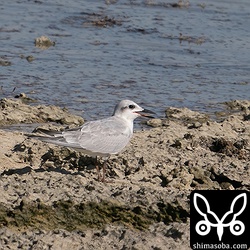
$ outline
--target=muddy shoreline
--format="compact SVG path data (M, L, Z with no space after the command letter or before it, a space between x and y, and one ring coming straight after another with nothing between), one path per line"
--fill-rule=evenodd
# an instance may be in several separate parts
M24 132L0 130L0 187L1 191L0 206L0 249L142 249L189 249L189 196L191 191L197 189L230 189L250 190L250 101L235 101L226 103L231 111L221 122L212 120L206 115L184 108L166 108L166 118L149 120L148 123L152 128L142 131L136 131L129 145L123 152L109 160L108 177L112 182L107 184L98 182L93 160L70 149L63 148L27 138ZM18 99L2 99L0 103L0 122L1 126L17 123L43 123L46 128L54 128L53 121L58 129L68 126L79 126L84 122L83 118L72 115L66 110L50 106L31 106Z

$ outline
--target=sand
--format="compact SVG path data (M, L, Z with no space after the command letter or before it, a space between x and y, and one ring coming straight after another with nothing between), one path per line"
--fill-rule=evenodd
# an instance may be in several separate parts
M189 249L189 224L190 220L189 199L191 190L204 189L250 190L250 100L227 102L228 112L221 119L216 121L203 114L184 108L166 108L166 118L148 120L148 126L142 131L136 131L130 143L123 152L109 159L107 178L112 182L106 183L98 182L94 160L73 150L52 145L26 137L27 131L15 131L4 128L0 129L0 249L133 249ZM22 98L0 100L0 125L7 125L25 123L33 124L42 123L44 127L61 129L68 126L79 126L84 122L82 118L69 113L67 110L52 106L26 104Z

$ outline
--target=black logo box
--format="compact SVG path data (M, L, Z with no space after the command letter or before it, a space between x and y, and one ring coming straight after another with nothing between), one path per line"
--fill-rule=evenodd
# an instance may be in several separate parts
M238 190L196 190L191 193L190 198L190 247L193 249L199 249L197 246L199 246L202 250L204 246L210 249L209 246L217 247L211 244L228 244L231 248L234 244L238 244L243 247L238 249L248 249L250 246L250 194L248 191ZM231 209L232 203L237 196L241 194L246 194L246 204L245 208L235 219L242 222L244 224L245 228L244 232L240 235L237 236L231 233L229 226L223 226L223 233L220 241L218 236L217 227L211 226L209 232L205 235L199 235L196 230L196 226L200 221L200 229L206 229L206 228L201 221L205 221L204 216L199 213L196 209L194 203L194 195L196 199L199 210L207 214L207 218L209 222L215 223L216 225L217 221L212 214L206 213L207 208L205 201L199 198L201 197L194 194L202 195L207 201L209 205L210 211L214 212L217 216L219 220ZM233 209L233 213L228 214L225 219L222 223L230 223L233 219L234 214L240 211L244 204L244 198L242 195L234 204ZM240 228L239 223L235 223L234 229L236 230Z

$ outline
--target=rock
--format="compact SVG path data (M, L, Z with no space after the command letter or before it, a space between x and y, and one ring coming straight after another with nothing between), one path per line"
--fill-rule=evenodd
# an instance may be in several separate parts
M151 119L147 121L147 125L153 127L161 127L162 125L163 124L161 119Z
M35 60L35 58L31 55L29 56L27 56L26 59L28 62L31 62Z
M123 152L110 158L107 167L107 178L112 178L112 183L98 183L95 167L95 160L71 149L64 148L28 138L19 132L11 132L0 130L0 220L2 225L0 229L0 246L6 249L30 248L64 249L189 249L189 199L191 191L198 189L249 190L250 184L250 142L250 123L242 115L245 111L237 111L220 122L214 121L205 122L194 120L204 115L184 109L173 109L167 120L167 126L156 126L148 130L135 132L129 146ZM1 110L0 114L1 120L13 122L11 112L16 113L17 120L34 122L38 119L45 121L56 120L69 112L52 106L31 106L22 103L21 98L13 100L1 100L0 104ZM60 129L64 126L58 127L47 123L41 129ZM191 129L186 124L203 124ZM163 120L156 120L155 124L160 124ZM102 161L98 158L97 163L101 166Z
M26 94L20 94L17 99L0 99L0 125L6 125L22 123L34 123L55 122L61 124L70 125L68 124L80 125L84 122L83 118L75 115L70 114L67 110L54 106L47 106L43 105L31 106L24 103L27 99Z
M248 100L232 100L234 101L224 102L224 103L228 108L232 110L246 111L248 110L249 112L250 108L250 101Z
M0 58L0 66L10 66L13 64L11 62L6 60L2 60L2 58Z
M167 118L176 120L176 119L180 120L186 124L194 124L198 123L202 124L208 121L209 120L209 116L207 114L203 114L195 111L193 111L187 108L178 108L170 107L166 109L165 113Z
M41 37L36 38L34 44L35 42L35 46L41 49L47 49L52 46L55 46L55 42L50 40L49 38L45 36L41 36Z
M198 128L202 126L203 125L199 122L195 122L191 124L188 124L187 126L189 129Z

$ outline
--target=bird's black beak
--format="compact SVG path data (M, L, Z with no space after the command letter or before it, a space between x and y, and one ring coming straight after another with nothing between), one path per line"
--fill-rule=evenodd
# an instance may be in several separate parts
M141 116L150 118L154 118L153 114L154 116L155 114L155 113L147 109L143 109L145 110L135 112L137 113Z

